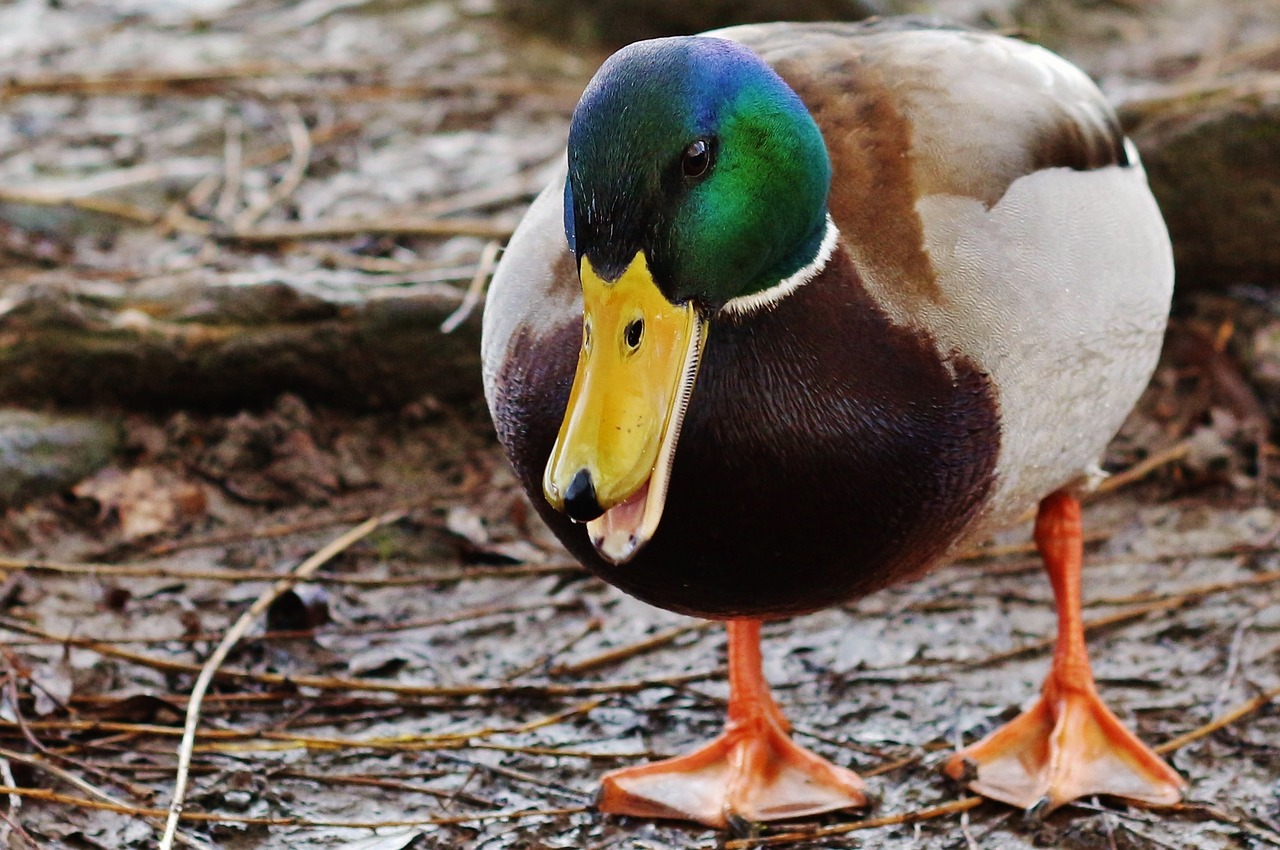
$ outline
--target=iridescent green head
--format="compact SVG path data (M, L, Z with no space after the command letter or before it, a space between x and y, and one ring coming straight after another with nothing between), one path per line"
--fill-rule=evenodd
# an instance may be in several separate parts
M796 93L754 53L736 42L712 37L679 37L638 42L614 54L593 78L574 113L569 138L569 175L566 187L566 230L571 247L605 280L616 279L641 251L657 286L674 303L693 301L712 311L732 298L765 290L814 260L825 232L830 165L821 133Z
M599 555L615 564L629 561L656 532L663 510L681 425L690 402L708 329L722 306L736 298L760 293L816 262L826 237L830 164L820 131L796 93L751 51L732 41L702 36L645 41L620 50L603 65L582 97L571 124L564 224L582 285L583 333L579 359L562 426L544 474L543 489L549 504L583 524Z

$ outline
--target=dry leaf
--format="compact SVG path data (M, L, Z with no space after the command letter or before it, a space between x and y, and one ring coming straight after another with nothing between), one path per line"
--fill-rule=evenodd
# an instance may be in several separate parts
M155 534L205 513L207 504L203 488L198 484L177 479L165 470L142 467L125 472L115 468L106 469L76 486L73 491L77 497L94 500L100 505L101 516L116 514L125 540L136 540Z

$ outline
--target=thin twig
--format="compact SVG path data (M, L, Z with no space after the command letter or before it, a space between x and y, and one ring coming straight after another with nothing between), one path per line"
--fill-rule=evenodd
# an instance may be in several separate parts
M665 630L635 643L605 651L578 661L554 666L548 672L554 676L575 676L585 672L622 661L664 646L689 633L702 632L719 625L715 620L691 623Z
M714 668L675 675L645 679L592 683L562 683L526 682L435 686L402 684L362 678L274 674L222 667L216 671L215 677L220 679L250 681L269 686L310 688L326 691L381 693L420 698L505 697L523 695L549 697L566 697L630 693L661 687L671 687L722 676L724 668ZM200 674L202 666L132 652L102 642L70 635L56 635L11 618L0 617L0 627L23 634L45 638L59 643L86 649L153 669L168 672Z
M598 617L591 617L576 634L572 635L551 650L537 657L532 661L509 672L503 677L503 681L513 681L548 665L550 661L559 655L568 651L590 635L601 630L603 626L603 620Z
M1190 453L1193 443L1192 438L1187 438L1163 450L1156 452L1139 462L1104 479L1091 493L1087 494L1086 499L1091 499L1115 491L1140 480L1160 468L1183 459Z
M126 808L131 804L94 785L81 777L62 768L45 759L2 748L0 748L0 757L21 763L43 771L90 796L111 804ZM204 849L205 844L180 833L176 839L185 846ZM5 781L12 784L12 777L8 776ZM159 821L158 817L149 820ZM155 828L160 828L158 822Z
M391 751L418 751L465 748L473 741L505 734L520 734L560 723L569 718L586 713L600 706L604 699L595 699L535 720L509 727L485 727L480 729L415 736L408 735L362 739L302 736L290 733L263 730L248 734L249 738L268 739L274 743L266 749L275 750L302 747L310 749L367 749ZM241 744L211 746L207 749L222 751L241 751L249 749Z
M10 672L5 683L5 696L11 707L13 723L17 726L23 737L32 748L43 757L59 760L105 780L116 784L138 798L145 798L151 794L150 789L143 789L132 783L88 765L68 755L53 751L38 738L30 728L30 722L26 720L21 709L20 698L16 682L16 673Z
M155 557L179 551L288 536L363 521L372 511L366 508L333 514L318 515L310 513L297 520L255 526L248 528L229 528L205 534L190 536L158 543L146 550L146 555ZM421 506L428 507L435 502L433 498Z
M489 617L525 613L551 608L557 612L580 609L581 603L569 600L548 600L508 606L487 606L459 611L447 615L394 622L377 622L360 625L325 625L322 632L327 636L377 635L419 630L445 625L451 625ZM201 633L188 633L149 637L132 637L125 635L105 635L95 639L101 642L117 646L130 645L153 645L201 643L217 641L223 637L222 631ZM266 631L254 636L254 642L263 643L313 638L317 635L314 628L283 631ZM6 641L6 646L17 647L57 643L51 638ZM92 697L74 696L72 702L79 704ZM116 702L119 698L111 697L107 701ZM254 698L254 694L242 698ZM5 627L0 621L0 630Z
M1264 692L1197 728L1155 747L1155 751L1162 754L1174 751L1203 738L1259 710L1280 696L1280 686Z
M22 806L22 799L19 795L11 793L8 796L8 808L4 828L0 833L0 842L4 842L2 846L9 846L10 835L12 828L17 822L11 819L16 817ZM0 780L11 787L17 783L13 776L10 761L0 754Z
M1233 827L1273 846L1280 847L1280 833L1257 825L1241 817L1237 817L1217 807L1199 804L1181 803L1170 808L1174 811L1204 815Z
M184 200L177 202L171 210L166 220L174 216L190 218L186 210L197 210L205 205L224 181L238 180L240 175L232 173L229 163L225 168L227 174L210 173L191 189ZM313 148L359 132L363 129L363 123L352 121L340 121L311 131L311 143ZM292 147L288 142L270 146L244 157L240 170L268 166L292 154ZM217 215L218 220L229 221L233 211L227 211L225 216Z
M73 196L40 190L24 189L0 189L0 203L8 203L32 206L49 207L66 207L85 212L109 216L140 224L149 225L157 223L161 219L162 214L114 199L92 195L80 196Z
M301 184L309 167L312 150L311 137L297 105L290 102L282 105L281 109L287 126L292 152L290 163L283 177L262 200L248 207L235 218L233 228L237 232L251 228L273 207L289 198Z
M536 194L542 187L543 165L517 173L502 181L452 195L427 203L421 210L424 215L439 216L450 215L479 208L510 204ZM562 158L563 154L558 153L556 158Z
M468 318L479 304L487 282L494 270L497 258L503 244L496 240L490 240L484 247L474 274L460 304L440 325L441 332L447 334L452 333Z
M230 223L239 198L243 173L243 123L238 116L234 115L227 120L224 148L224 175L221 180L222 189L213 213L216 220Z
M1112 626L1141 619L1153 613L1178 609L1198 597L1189 594L1140 606L1109 615L1084 621L1083 628L1086 634L1092 637L1098 632ZM976 660L961 664L961 669L972 670L989 667L1002 662L1049 650L1054 647L1056 638L1048 638Z
M368 72L373 78L385 74L386 68L333 64L311 67L262 62L192 71L158 72L129 71L98 75L66 74L7 79L0 83L0 101L21 96L48 94L119 97L132 96L206 97L228 94L228 85L239 83L235 92L270 99L263 92L243 85L258 79L292 77L300 81L296 97L310 96L336 100L365 101L372 99L415 99L444 92L470 92L510 97L542 96L571 107L581 93L581 84L571 80L532 79L527 76L473 76L432 74L415 84L343 84L339 86L321 86L316 78ZM280 88L280 79L275 79L276 89Z
M520 819L578 814L589 810L585 805L536 810L517 809L444 817L377 821L337 820L314 820L292 817L258 817L186 811L181 814L181 820L206 823L227 823L274 827L291 827L325 829L380 829L401 827L454 825L495 820ZM168 813L165 809L124 806L62 794L40 788L0 786L0 794L16 794L25 798L97 810L110 811L135 817L164 817Z
M269 245L285 242L357 237L364 235L391 236L472 236L505 241L514 233L515 222L510 220L461 217L438 218L403 216L387 216L378 218L332 218L306 222L277 222L245 230L218 231L211 235L223 242L250 245Z
M23 560L0 557L0 570L15 570L27 572L44 572L101 577L154 578L184 581L219 581L237 583L256 581L276 581L280 575L267 571L224 569L187 570L165 567L84 563L78 564ZM581 572L583 568L576 563L563 563L515 565L510 567L478 567L436 572L415 569L413 575L380 577L318 573L308 578L308 582L371 587L412 586L453 582L477 578L521 578Z
M160 850L172 850L185 801L192 755L202 700L218 669L226 659L232 649L276 599L343 551L375 530L402 517L402 513L396 512L372 518L345 533L304 561L290 574L278 581L261 595L253 604L233 625L202 667L194 686L188 703L183 737L180 745L177 775L164 831L159 846Z
M848 823L759 837L731 840L724 843L725 850L746 850L750 848L791 844L868 829L909 824L968 811L981 805L985 800L980 797L965 797L939 806Z
M275 774L279 778L296 779L308 782L332 785L347 785L361 787L368 787L426 795L447 801L458 800L492 809L499 807L496 802L471 794L454 790L445 791L415 782L361 775L312 774L294 770L286 770Z

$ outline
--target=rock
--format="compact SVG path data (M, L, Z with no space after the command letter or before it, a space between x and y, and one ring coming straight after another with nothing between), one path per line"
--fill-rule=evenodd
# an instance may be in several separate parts
M1274 287L1280 284L1280 167L1280 87L1274 74L1259 74L1225 84L1179 89L1124 105L1120 113L1124 124L1141 152L1153 190L1167 221L1174 247L1179 286L1224 288L1242 282Z
M0 409L0 506L14 506L36 497L66 489L105 466L120 443L120 428L113 423L88 418L55 416L13 409Z

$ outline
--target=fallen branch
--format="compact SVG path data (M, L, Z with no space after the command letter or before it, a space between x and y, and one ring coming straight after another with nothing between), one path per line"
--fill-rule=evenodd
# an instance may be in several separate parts
M286 102L282 110L288 130L292 154L288 168L280 180L260 202L245 209L234 220L234 231L250 229L273 207L289 198L301 184L309 166L313 148L310 134L296 104Z
M303 562L288 576L279 580L259 597L253 604L233 625L202 667L195 683L188 703L183 737L179 749L177 775L164 831L159 846L160 850L172 850L185 802L190 766L203 696L232 649L276 599L343 551L375 530L400 518L403 514L393 513L370 519L342 535Z
M755 847L784 845L813 840L862 830L915 823L972 810L986 801L980 797L966 797L942 805L891 815L800 831L795 831L765 836L725 841L723 850L747 850Z
M223 569L190 570L162 567L84 563L80 564L22 560L0 557L0 571L9 570L38 573L44 572L99 577L153 578L186 581L219 581L235 583L279 580L280 574L266 571ZM308 577L307 582L370 587L416 586L461 581L476 578L521 578L581 572L583 568L576 563L554 563L539 565L514 565L510 567L480 567L432 573L417 571L411 576L374 577L357 575L336 575L317 573Z
M485 245L473 276L460 304L444 321L440 327L441 333L451 333L466 320L480 303L485 287L496 267L496 262L503 243L496 240L491 240Z
M240 824L271 827L288 827L330 829L378 829L402 827L455 825L494 820L515 820L539 817L551 817L582 813L590 809L586 806L571 806L559 808L535 810L517 809L443 817L378 821L338 820L316 820L294 817L258 817L186 811L181 814L181 820L191 822ZM61 794L46 789L15 786L0 786L0 795L15 795L25 798L89 809L109 811L134 817L166 817L166 809L125 806Z
M1097 487L1086 496L1087 501L1120 489L1144 478L1163 466L1182 460L1190 453L1193 443L1191 437L1182 440L1167 448L1154 453L1143 460L1126 469L1111 475L1099 483Z
M575 676L591 670L625 660L666 645L687 634L704 631L721 624L715 621L704 621L684 625L668 629L653 635L648 638L623 647L619 647L573 662L552 666L548 672L554 676Z
M1162 754L1174 751L1203 738L1259 710L1280 696L1280 686L1264 692L1197 728L1155 747L1156 752Z
M414 84L352 84L318 85L316 78L367 74L372 78L385 73L385 68L349 65L295 66L272 63L248 63L244 65L193 71L156 72L130 71L107 74L69 74L10 78L0 84L0 101L23 96L50 94L117 97L132 96L206 97L227 95L235 83L235 94L277 100L281 95L275 90L270 96L244 84L273 77L278 91L281 77L299 77L301 85L287 96L320 99L363 101L371 99L414 99L444 93L476 93L507 97L542 97L571 109L581 93L581 84L570 80L532 79L526 76L482 77L434 74Z
M273 674L223 667L216 671L215 678L236 681L249 681L268 686L307 688L324 691L384 693L416 698L441 698L535 696L550 698L631 693L657 687L671 687L723 676L723 667L651 679L572 684L519 682L467 685L438 686L402 684L361 678ZM163 672L199 674L202 668L198 665L154 657L121 649L101 642L72 635L56 635L7 617L0 617L0 628L49 639L65 645L86 649Z
M129 804L78 776L44 759L5 749L0 749L0 756L8 760L18 762L42 771L90 796L106 803L124 808L130 808ZM204 849L207 845L178 833L177 840L185 846ZM150 818L150 820L159 820L159 818ZM161 828L157 823L156 829Z
M470 236L505 241L510 238L515 228L515 221L465 217L434 218L430 217L388 216L381 218L334 218L305 222L278 222L245 229L213 229L208 235L221 242L244 245L270 245L285 242L376 236L414 236L429 237L452 236Z
M451 614L413 620L355 625L326 625L323 629L324 636L381 635L467 622L488 617L524 613L548 609L559 611L573 610L582 607L577 602L565 600L557 601L548 600L520 605L488 606L464 610ZM222 640L223 632L211 633L186 633L152 637L132 637L125 635L112 635L95 638L99 642L116 646L131 645L192 644ZM266 631L254 636L254 642L263 643L315 638L317 632L311 628L289 631ZM7 647L17 647L58 643L54 638L33 638L27 641L5 641ZM87 699L92 697L77 697L76 700ZM107 701L119 701L113 697ZM0 621L0 629L5 628Z

